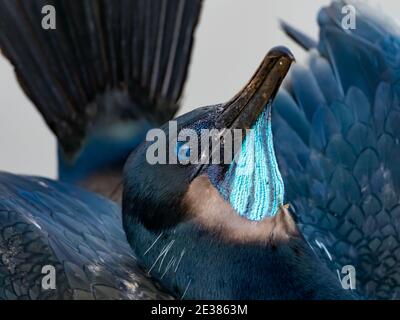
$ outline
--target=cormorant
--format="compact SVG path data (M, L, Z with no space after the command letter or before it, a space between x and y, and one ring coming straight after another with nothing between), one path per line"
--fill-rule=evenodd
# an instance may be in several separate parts
M210 158L185 164L149 164L146 155L151 142L145 142L135 150L126 163L124 171L123 221L128 240L138 258L148 271L176 297L194 299L347 299L353 298L351 293L344 290L337 278L317 257L300 233L288 209L284 207L284 187L275 158L271 128L272 123L271 108L272 102L294 59L293 55L286 48L276 47L268 53L256 73L242 91L227 103L197 109L176 119L178 129L193 129L197 131L199 142L210 137L204 137L204 129L220 129L217 139L221 141L223 150L229 142L226 138L232 129L253 129L254 140L248 139L250 132L247 133L239 150L239 160L227 163L214 164L211 157L220 151L211 147L205 154ZM168 148L177 140L177 136L171 136L167 125L162 128L167 136Z
M338 1L320 12L321 37L319 44L285 23L284 29L310 52L310 62L307 68L294 68L285 89L278 90L293 61L293 56L286 48L276 47L268 53L255 75L240 93L227 103L197 109L177 119L178 129L194 129L201 141L202 129L217 129L223 147L229 145L229 133L237 129L245 136L238 149L234 148L235 161L228 163L149 164L146 157L150 141L144 141L132 153L125 165L122 216L119 206L102 197L67 184L39 178L0 173L0 298L171 298L280 299L313 299L396 298L398 287L398 203L399 171L395 163L399 153L397 66L398 28L387 19L382 19L362 5L357 5L358 29L342 30L340 23L340 9L348 2ZM129 99L143 94L147 103L152 96L159 73L141 73L140 79L154 79L155 86L141 87L123 66L128 63L133 71L138 65L124 56L124 27L114 34L113 26L127 26L122 18L126 2L85 2L82 12L69 2L56 1L88 23L80 42L74 44L71 55L62 55L68 49L50 35L45 46L41 35L31 42L28 38L37 27L30 27L30 12L24 10L25 3L17 1L17 6L1 0L2 49L15 65L20 81L58 136L66 154L71 156L80 148L91 127L90 115L108 105L109 91L101 99L102 103L78 104L71 103L80 97L93 89L105 70L114 77L111 97L120 97L113 90L129 87ZM164 61L151 44L163 44L163 28L167 2L134 1L140 30L139 47L144 44L142 71L159 70L155 61ZM179 68L176 92L180 93L197 13L188 3L198 6L199 2L176 1L172 3L188 8L188 31L185 35L184 63ZM353 265L357 272L356 291L345 290L336 273L343 265ZM55 267L58 280L56 290L43 290L43 266ZM167 135L168 147L179 157L185 143L172 145L177 137ZM105 37L110 40L91 63L82 58L95 53ZM107 15L113 22L100 33L96 32L99 21ZM59 55L47 56L49 64L37 54L46 54L60 43ZM67 32L77 26L72 18L64 20ZM165 9L156 11L158 19L150 19L149 12L159 5ZM221 152L211 147L205 154L206 160ZM190 147L182 152L189 158L197 153ZM56 75L56 87L49 85L49 75ZM159 112L170 105L160 98ZM147 36L156 35L157 42L146 42ZM140 10L144 10L147 23L141 20ZM168 135L168 123L160 128ZM60 33L71 40L72 32ZM20 42L12 41L16 35L25 40ZM80 113L68 114L80 106ZM98 68L105 60L108 68ZM14 25L22 13L24 18ZM173 112L161 120L169 120Z

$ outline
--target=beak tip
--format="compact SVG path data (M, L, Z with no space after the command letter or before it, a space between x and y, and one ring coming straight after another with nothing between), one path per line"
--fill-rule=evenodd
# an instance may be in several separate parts
M287 47L283 46L276 46L269 51L268 56L276 56L280 57L281 56L285 56L294 63L296 60L293 54Z

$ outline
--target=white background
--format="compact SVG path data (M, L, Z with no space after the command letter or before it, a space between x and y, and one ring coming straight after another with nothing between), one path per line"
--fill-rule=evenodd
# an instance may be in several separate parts
M197 34L188 82L185 89L181 113L197 107L226 101L247 82L267 51L272 47L278 45L286 45L293 51L299 62L304 56L303 51L289 40L279 29L279 19L283 19L298 27L316 39L318 34L316 16L320 7L328 4L330 0L206 0ZM0 55L0 170L28 174L56 177L56 143L54 137L32 105L19 88L10 64ZM373 6L383 8L385 12L400 17L400 0L369 0Z

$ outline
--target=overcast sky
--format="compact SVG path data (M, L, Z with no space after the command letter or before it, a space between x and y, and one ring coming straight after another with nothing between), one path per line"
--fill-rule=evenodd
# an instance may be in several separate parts
M286 45L293 51L299 62L305 54L279 30L278 19L284 19L317 39L318 32L316 17L319 7L329 4L328 0L206 0L197 34L189 77L184 94L182 113L197 107L226 101L240 89L249 79L268 50L275 45ZM0 55L0 170L18 173L56 177L56 145L54 137L30 102L24 95L18 85L9 63ZM384 9L388 13L398 13L400 19L400 0L370 0L369 2Z

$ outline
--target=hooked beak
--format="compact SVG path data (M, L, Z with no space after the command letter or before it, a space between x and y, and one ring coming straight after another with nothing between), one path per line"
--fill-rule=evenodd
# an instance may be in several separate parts
M232 99L224 105L224 109L219 117L218 122L219 128L240 129L246 130L251 128L267 104L273 100L290 68L291 64L296 60L293 55L287 48L279 46L272 49L267 54L256 72L246 86Z

